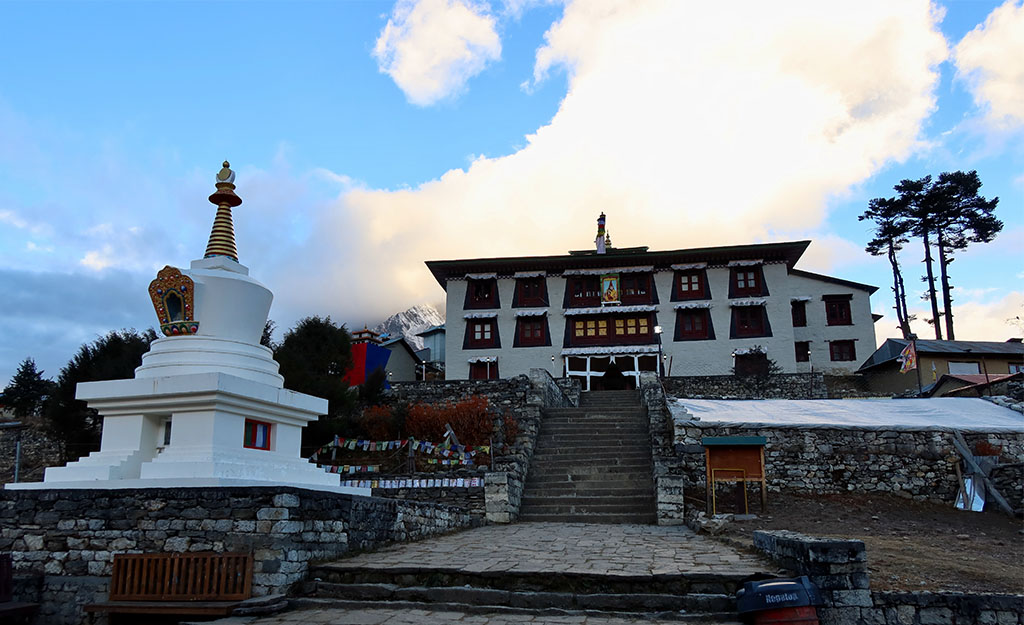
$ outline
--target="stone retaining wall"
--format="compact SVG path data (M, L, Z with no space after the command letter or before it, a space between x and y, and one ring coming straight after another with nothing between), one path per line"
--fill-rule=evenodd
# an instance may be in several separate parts
M821 590L825 605L818 608L820 623L827 625L1024 625L1024 596L920 592L871 592L866 553L862 540L820 539L785 531L754 531L754 546L783 567L798 575L807 575Z
M11 552L16 576L36 578L37 582L19 580L21 590L38 588L36 596L22 596L17 599L42 603L40 623L74 625L83 622L82 605L104 599L115 553L198 552L249 552L255 554L253 596L285 592L304 578L310 561L331 560L351 551L368 549L392 542L414 540L472 526L479 522L463 509L435 504L347 495L287 487L237 487L219 488L0 491L0 550Z
M765 457L769 491L784 489L820 493L863 492L888 492L913 499L952 502L959 486L954 467L959 461L950 432L938 430L912 431L856 428L740 427L679 420L675 422L674 441L676 454L681 458L685 485L696 489L703 495L705 475L701 438L716 436L762 436L766 438ZM965 432L964 437L971 447L982 440L1001 448L1003 462L1024 462L1024 433L973 433Z
M479 520L485 519L486 512L485 505L484 482L487 473L483 471L473 471L461 470L443 474L446 478L454 479L463 478L467 480L478 477L481 485L474 487L467 486L384 488L372 488L373 497L437 503L461 508ZM374 474L373 480L393 480L438 479L439 473L416 473L406 475Z
M648 414L653 466L653 476L655 483L657 524L662 525L679 525L685 523L685 506L684 491L687 486L683 458L674 452L673 429L672 418L668 409L664 389L656 374L652 372L642 372L640 379L641 402Z
M815 399L861 397L888 397L892 395L870 391L864 378L858 375L824 375L820 373L786 373L760 377L741 377L733 375L705 376L681 376L660 378L666 393L673 397L733 399Z

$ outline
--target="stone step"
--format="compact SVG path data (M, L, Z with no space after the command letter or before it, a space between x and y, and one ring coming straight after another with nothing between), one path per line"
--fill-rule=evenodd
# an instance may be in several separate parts
M542 423L542 429L546 431L561 431L565 430L574 431L578 431L584 429L589 429L600 428L600 431L631 431L639 429L647 430L649 426L649 420L645 417L641 418L626 420L610 420L601 423L597 423L593 421L581 420L574 421L553 419Z
M655 502L654 490L649 488L647 492L636 492L605 496L572 496L564 495L554 496L540 495L536 493L524 494L521 501L523 509L527 507L578 506L624 506L631 505L637 508L642 508L646 506L653 507Z
M577 435L563 434L551 434L541 433L537 438L537 445L548 444L554 446L564 446L568 445L594 447L608 446L613 447L633 447L640 446L647 447L649 443L647 436L627 437L608 435L594 434L588 437L582 434Z
M536 468L566 468L585 467L596 464L611 467L624 467L629 466L639 468L652 466L650 454L639 455L635 454L613 454L606 452L600 455L580 451L575 454L563 455L549 455L541 454L535 455L531 467Z
M609 471L591 471L587 469L567 471L538 471L528 483L527 488L534 486L542 486L546 484L558 484L563 485L577 483L585 484L600 483L614 483L622 487L639 485L644 488L649 484L655 484L648 471L625 468L617 468Z
M695 594L718 594L731 596L742 587L743 577L735 573L695 572L679 571L633 575L602 573L516 571L508 570L488 571L483 573L452 568L419 567L411 564L407 567L377 567L369 564L351 565L343 561L311 565L309 579L316 579L318 584L390 584L403 587L465 587L494 589L519 592L544 592L586 594L622 594L645 593L678 595Z
M642 415L644 412L642 408L638 406L621 405L623 406L606 406L543 408L544 419L561 417L562 418L586 416L611 418L616 417Z
M579 460L585 462L592 460L598 460L614 458L642 458L650 460L650 451L644 448L614 447L605 448L595 447L584 449L575 449L563 447L552 448L534 451L534 458L544 458L548 460Z
M636 514L617 514L587 513L562 514L548 513L521 513L518 521L557 522L572 523L607 524L638 524L653 525L657 520L655 512Z
M536 515L579 515L602 514L640 515L653 514L655 509L653 496L649 503L643 504L606 502L590 504L560 504L539 503L520 506L520 514L525 516Z
M599 488L582 486L552 487L537 485L532 486L527 484L523 492L523 498L528 497L618 497L642 494L653 496L654 490L654 485L603 488Z
M493 614L515 616L519 614L524 622L534 622L534 618L541 617L538 622L543 622L543 617L574 617L578 618L595 617L602 619L617 619L632 622L637 619L667 621L708 625L743 625L736 619L735 610L716 612L674 610L641 612L636 611L628 612L615 609L569 608L529 608L498 605L481 605L469 603L404 601L398 600L368 600L337 598L323 598L315 596L292 599L292 606L297 610L315 610L321 613L339 613L339 618L347 618L345 612L355 613L378 610L385 614L423 612L444 613L448 615L467 615L466 622L480 622ZM531 603L533 599L525 598L516 602ZM586 601L593 604L599 599L595 597ZM608 601L614 605L614 596ZM712 596L707 601L714 602Z

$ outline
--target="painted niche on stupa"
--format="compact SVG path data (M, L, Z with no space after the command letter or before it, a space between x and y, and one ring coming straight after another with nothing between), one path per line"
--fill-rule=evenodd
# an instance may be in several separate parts
M190 335L198 332L199 322L194 319L194 283L191 278L181 273L179 269L166 265L149 285L149 293L160 324L161 330L165 336Z

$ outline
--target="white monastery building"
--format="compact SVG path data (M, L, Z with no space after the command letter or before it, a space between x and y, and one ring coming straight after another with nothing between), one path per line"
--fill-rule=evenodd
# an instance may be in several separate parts
M612 248L600 215L595 249L562 255L429 261L425 263L446 293L447 324L445 362L447 379L480 379L516 376L534 368L547 368L553 376L578 378L586 391L601 387L600 378L612 362L635 384L640 371L658 371L667 376L728 375L768 356L785 372L853 373L876 347L869 297L877 287L801 270L795 267L810 241L656 251L644 247Z

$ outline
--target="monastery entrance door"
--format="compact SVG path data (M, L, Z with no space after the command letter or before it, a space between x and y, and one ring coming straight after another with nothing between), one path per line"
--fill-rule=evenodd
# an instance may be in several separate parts
M638 389L640 372L646 371L657 372L657 355L646 353L639 354L598 355L588 356L568 356L565 361L565 376L570 378L580 380L582 391L606 390L608 385L604 377L608 370L610 364L614 362L622 373L625 389Z

